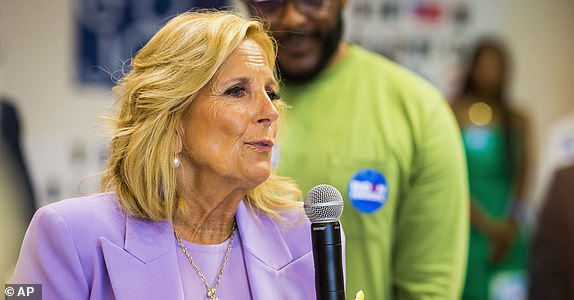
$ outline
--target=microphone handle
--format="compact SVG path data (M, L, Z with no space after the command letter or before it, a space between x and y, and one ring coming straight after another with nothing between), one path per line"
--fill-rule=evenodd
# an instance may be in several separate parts
M312 223L311 227L312 231L313 251L315 270L315 276L316 296L318 300L345 300L344 280L342 262L342 254L341 229L339 221L322 223Z

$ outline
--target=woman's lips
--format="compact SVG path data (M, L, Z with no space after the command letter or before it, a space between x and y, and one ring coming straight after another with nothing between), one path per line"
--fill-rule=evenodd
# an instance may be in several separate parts
M269 152L271 151L273 146L273 142L270 140L258 140L256 141L246 142L245 144L252 146L258 150L262 152Z

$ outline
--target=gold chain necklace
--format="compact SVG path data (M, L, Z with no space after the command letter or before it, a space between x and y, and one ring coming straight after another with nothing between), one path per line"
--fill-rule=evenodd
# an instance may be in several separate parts
M198 267L193 260L187 249L183 244L180 237L174 232L178 243L180 247L198 275L199 275L207 290L206 297L212 300L221 300L215 296L216 290L218 287L224 271L226 265L232 249L232 245L235 235L236 226L236 222L234 220L230 239L227 246L226 252L224 256L222 264L215 280L212 286L209 285L205 277L201 272Z

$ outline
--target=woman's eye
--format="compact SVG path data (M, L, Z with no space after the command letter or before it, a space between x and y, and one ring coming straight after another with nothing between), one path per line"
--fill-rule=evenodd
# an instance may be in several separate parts
M244 95L246 89L243 87L239 86L235 86L225 91L225 94L234 97L240 97Z
M280 98L280 96L278 92L271 90L272 91L267 91L268 96L272 101L279 100Z

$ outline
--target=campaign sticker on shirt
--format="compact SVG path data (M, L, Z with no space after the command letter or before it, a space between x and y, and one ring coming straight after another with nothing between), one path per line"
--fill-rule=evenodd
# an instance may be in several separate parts
M384 175L379 171L372 169L365 169L357 172L350 180L347 189L348 197L353 207L363 213L371 214L377 211L386 203L388 196L388 184Z

